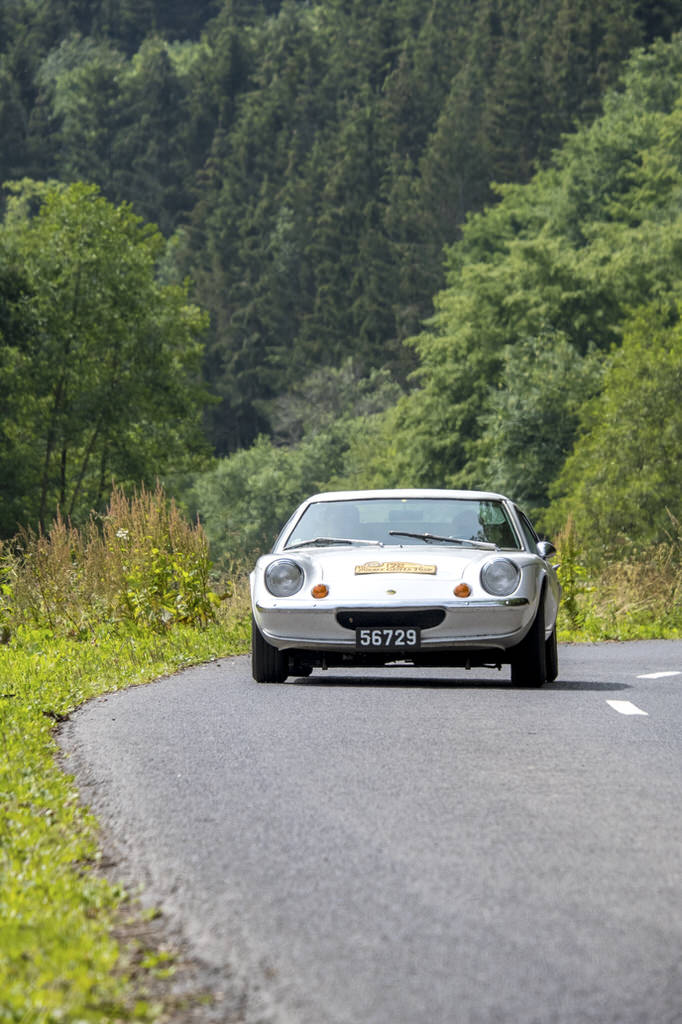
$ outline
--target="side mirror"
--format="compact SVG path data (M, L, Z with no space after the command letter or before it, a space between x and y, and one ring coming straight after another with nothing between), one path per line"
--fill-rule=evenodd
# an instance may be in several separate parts
M556 554L556 548L550 541L539 541L537 544L537 550L539 555L546 560L550 558L551 556Z

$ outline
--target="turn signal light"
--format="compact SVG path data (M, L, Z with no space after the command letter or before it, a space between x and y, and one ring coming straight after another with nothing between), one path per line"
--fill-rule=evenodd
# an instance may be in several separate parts
M321 599L326 597L329 593L329 588L324 584L317 584L312 588L311 592L312 596L316 599Z
M455 587L453 592L455 596L461 598L465 598L469 597L471 593L471 589L469 585L465 583L460 583Z

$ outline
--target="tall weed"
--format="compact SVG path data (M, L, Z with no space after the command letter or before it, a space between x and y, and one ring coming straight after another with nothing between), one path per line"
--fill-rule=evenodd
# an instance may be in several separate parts
M564 529L556 539L559 562L558 574L562 589L561 615L564 628L573 631L578 630L584 622L585 610L585 598L591 591L588 569L582 564L580 549L573 521L569 519Z
M80 530L58 515L47 531L22 530L0 553L0 628L15 628L20 625L45 627L58 634L80 636L105 624L127 621L162 631L177 623L203 627L214 620L220 599L211 587L211 566L206 539L200 524L189 524L159 486L153 492L143 489L128 499L121 489L115 488L105 515L93 516Z
M556 540L562 565L559 574L564 590L560 615L560 635L563 640L637 639L662 637L673 638L682 636L682 529L679 520L669 512L670 528L666 542L624 552L621 559L605 561L590 568L589 554L582 551L571 522Z

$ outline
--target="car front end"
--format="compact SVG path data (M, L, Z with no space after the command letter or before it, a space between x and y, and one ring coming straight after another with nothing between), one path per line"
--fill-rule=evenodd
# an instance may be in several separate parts
M417 661L435 660L424 656L440 654L447 665L488 653L494 662L524 637L535 615L542 581L538 558L531 555L513 559L486 551L413 551L400 547L382 548L379 554L361 547L350 550L330 548L323 553L298 552L296 556L274 554L262 557L253 578L253 607L257 625L267 641L279 650L318 651L327 663L362 662L364 655L391 661L398 655ZM285 562L297 566L301 583L293 594L273 594L268 586L268 576Z
M497 665L518 660L518 653L531 643L535 653L553 638L560 590L556 576L530 527L508 499L487 492L413 491L336 492L312 497L287 522L271 553L260 557L251 576L254 642L254 676L266 680L319 667L379 665L402 661L420 665Z

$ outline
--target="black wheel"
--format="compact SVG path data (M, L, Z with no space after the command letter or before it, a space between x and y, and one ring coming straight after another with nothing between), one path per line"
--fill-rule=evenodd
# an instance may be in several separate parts
M511 680L513 685L523 687L541 687L548 679L544 622L544 594L540 601L536 617L527 635L516 648L512 656L511 667Z
M552 682L557 678L558 672L558 654L556 628L555 626L548 640L546 640L545 647L546 669L546 677L548 682Z
M253 617L252 618L252 676L259 683L283 683L287 677L288 658L277 649L268 643L262 635Z

